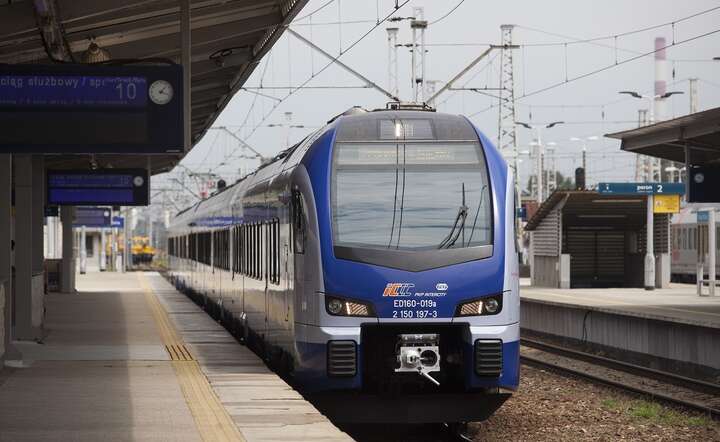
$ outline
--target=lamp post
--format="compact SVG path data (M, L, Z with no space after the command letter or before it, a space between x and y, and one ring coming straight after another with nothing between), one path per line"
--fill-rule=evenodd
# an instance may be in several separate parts
M660 103L666 99L674 95L685 94L681 91L669 91L662 94L647 95L641 94L635 91L631 91L625 90L618 93L631 96L631 97L643 100L647 100L649 105L649 124L654 124L657 116L658 110L661 110ZM654 159L651 166L649 173L648 181L653 181L656 172L659 181L662 181L662 172L660 160ZM661 119L664 115L660 115Z
M629 91L619 91L619 94L624 94L638 99L649 100L650 124L655 123L655 111L654 106L656 102L666 99L674 95L685 94L681 91L670 91L663 94L653 95L647 95L641 94L635 91Z
M543 152L542 135L542 128L549 129L565 122L561 121L556 121L545 125L533 125L522 122L516 122L516 124L535 131L535 138L537 143L536 170L536 196L538 204L542 204L544 200L543 175L544 172L543 167L543 160L542 156Z
M646 250L644 276L644 283L646 291L655 289L655 265L653 229L654 215L653 211L654 201L654 197L651 193L647 197L646 218ZM670 91L662 94L648 95L644 95L634 91L620 91L619 93L631 96L638 99L649 100L650 124L655 124L655 107L659 102L677 94L684 94L680 91ZM657 176L662 180L662 174L660 169Z

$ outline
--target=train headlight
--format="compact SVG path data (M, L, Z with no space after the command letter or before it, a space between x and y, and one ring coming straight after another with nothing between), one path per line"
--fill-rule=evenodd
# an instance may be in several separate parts
M330 315L337 316L371 317L375 316L372 307L368 304L360 301L344 299L332 296L326 295L325 300L326 310Z
M494 315L500 312L502 308L502 295L497 295L495 296L485 297L466 302L458 305L455 316L469 316Z
M483 304L485 308L486 311L491 314L497 313L499 306L499 304L497 300L493 298L488 298Z
M327 309L330 314L335 315L341 315L343 311L344 304L341 300L334 298L332 298L327 301Z

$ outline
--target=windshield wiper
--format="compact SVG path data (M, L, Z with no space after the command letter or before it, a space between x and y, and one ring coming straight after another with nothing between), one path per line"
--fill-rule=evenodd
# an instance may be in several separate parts
M462 182L462 203L458 210L454 223L449 234L442 240L438 246L438 249L449 248L454 245L462 233L463 235L463 245L464 243L464 228L468 213L468 208L465 203L465 186Z
M438 249L449 248L453 246L463 231L467 217L468 208L463 204L459 209L453 225L450 232L441 242L438 246Z

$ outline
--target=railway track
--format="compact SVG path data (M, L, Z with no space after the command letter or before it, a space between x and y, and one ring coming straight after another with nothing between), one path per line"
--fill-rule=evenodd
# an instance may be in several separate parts
M716 419L720 419L720 385L693 379L669 373L566 348L533 339L521 338L521 361L527 364L577 376L676 405L699 411Z

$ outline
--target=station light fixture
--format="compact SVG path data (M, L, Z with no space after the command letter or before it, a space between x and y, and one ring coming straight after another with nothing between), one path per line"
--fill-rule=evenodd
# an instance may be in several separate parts
M620 91L617 93L628 95L640 99L665 99L675 95L685 94L681 91L669 91L663 94L651 96L643 95L635 91L629 91Z
M91 37L90 43L87 49L83 53L81 58L83 63L89 64L106 62L111 59L110 53L105 49L101 47Z

